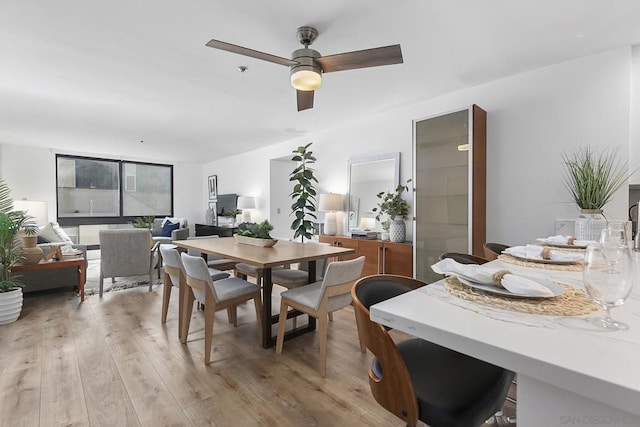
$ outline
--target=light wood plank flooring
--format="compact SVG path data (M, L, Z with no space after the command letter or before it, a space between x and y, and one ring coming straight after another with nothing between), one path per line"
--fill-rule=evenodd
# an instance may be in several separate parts
M226 312L217 312L214 327L213 363L206 367L203 362L203 312L194 310L188 342L183 346L177 338L177 290L173 293L167 324L160 324L161 287L149 292L145 286L105 294L101 300L97 295L88 296L82 305L73 291L58 291L26 295L21 318L13 324L0 326L0 426L270 426L403 426L402 422L382 409L370 395L367 376L372 355L360 353L352 308L335 313L329 328L328 370L326 380L320 377L317 370L319 353L317 336L313 333L286 342L281 356L260 346L254 311L250 303L239 306L237 329L227 322ZM274 311L280 305L274 296Z

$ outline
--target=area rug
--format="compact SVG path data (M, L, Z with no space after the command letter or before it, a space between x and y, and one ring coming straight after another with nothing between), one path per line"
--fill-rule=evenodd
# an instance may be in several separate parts
M105 278L103 292L107 292L120 290L149 285L149 280L148 275L140 275L142 276L121 277L117 277L115 283L112 283L111 278ZM90 295L99 294L100 259L89 259L86 273L85 296ZM162 285L162 280L157 280L157 271L154 269L154 274L153 287L160 286Z

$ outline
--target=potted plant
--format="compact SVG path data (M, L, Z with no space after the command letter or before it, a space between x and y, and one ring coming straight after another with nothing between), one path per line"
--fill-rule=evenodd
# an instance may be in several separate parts
M296 182L290 195L295 202L291 205L292 213L295 217L290 227L294 232L294 239L300 237L303 242L305 238L310 239L313 237L314 225L310 218L316 219L316 210L315 197L317 193L313 184L318 182L314 175L314 170L309 166L317 161L312 152L307 149L312 145L310 143L304 146L300 146L292 152L294 155L291 160L299 163L295 169L290 173L290 181Z
M22 292L22 284L17 277L12 277L12 267L22 261L22 247L19 242L18 233L22 228L27 235L35 235L39 229L32 218L22 211L14 211L9 189L5 182L0 180L0 298L0 325L16 321L20 315L23 297Z
M238 231L234 236L239 243L249 244L254 246L271 247L277 243L277 240L272 238L269 233L273 230L273 226L268 220L264 220L262 223L246 222L238 224Z
M409 205L407 201L402 198L402 194L408 190L408 185L412 179L408 179L405 184L399 184L393 192L381 192L376 195L379 200L377 207L373 208L373 212L377 212L376 220L383 224L383 230L385 222L390 223L388 228L389 232L389 239L393 242L401 242L405 240L406 236L406 228L404 220L409 212ZM383 215L388 218L383 219Z
M144 216L142 217L137 217L131 222L129 223L135 228L146 228L150 230L153 228L155 216Z
M564 168L564 184L569 191L574 201L580 210L580 215L575 224L575 238L579 240L599 240L601 230L606 227L607 222L603 215L603 208L610 201L614 194L622 185L626 183L630 176L627 165L619 156L619 147L615 149L611 148L598 151L587 145L570 154L562 153Z

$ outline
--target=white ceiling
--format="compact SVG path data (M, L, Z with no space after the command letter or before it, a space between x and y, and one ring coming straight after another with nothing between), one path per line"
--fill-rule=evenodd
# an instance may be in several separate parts
M521 72L612 48L640 43L640 0L410 0L398 1L344 0L303 1L139 0L86 1L76 0L1 0L0 5L0 143L19 144L129 158L204 162L287 140L366 115ZM289 68L205 47L205 43L213 38L284 57L300 47L295 30L302 25L314 25L320 34L312 47L325 55L400 43L405 64L326 74L315 98L315 108L297 113L294 89L289 86ZM239 64L249 67L245 74L237 71Z

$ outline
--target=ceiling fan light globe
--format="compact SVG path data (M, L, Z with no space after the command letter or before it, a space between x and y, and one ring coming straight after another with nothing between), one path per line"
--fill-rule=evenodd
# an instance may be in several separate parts
M295 89L303 91L312 91L318 89L321 85L322 78L320 73L313 69L299 69L291 72L291 84Z

